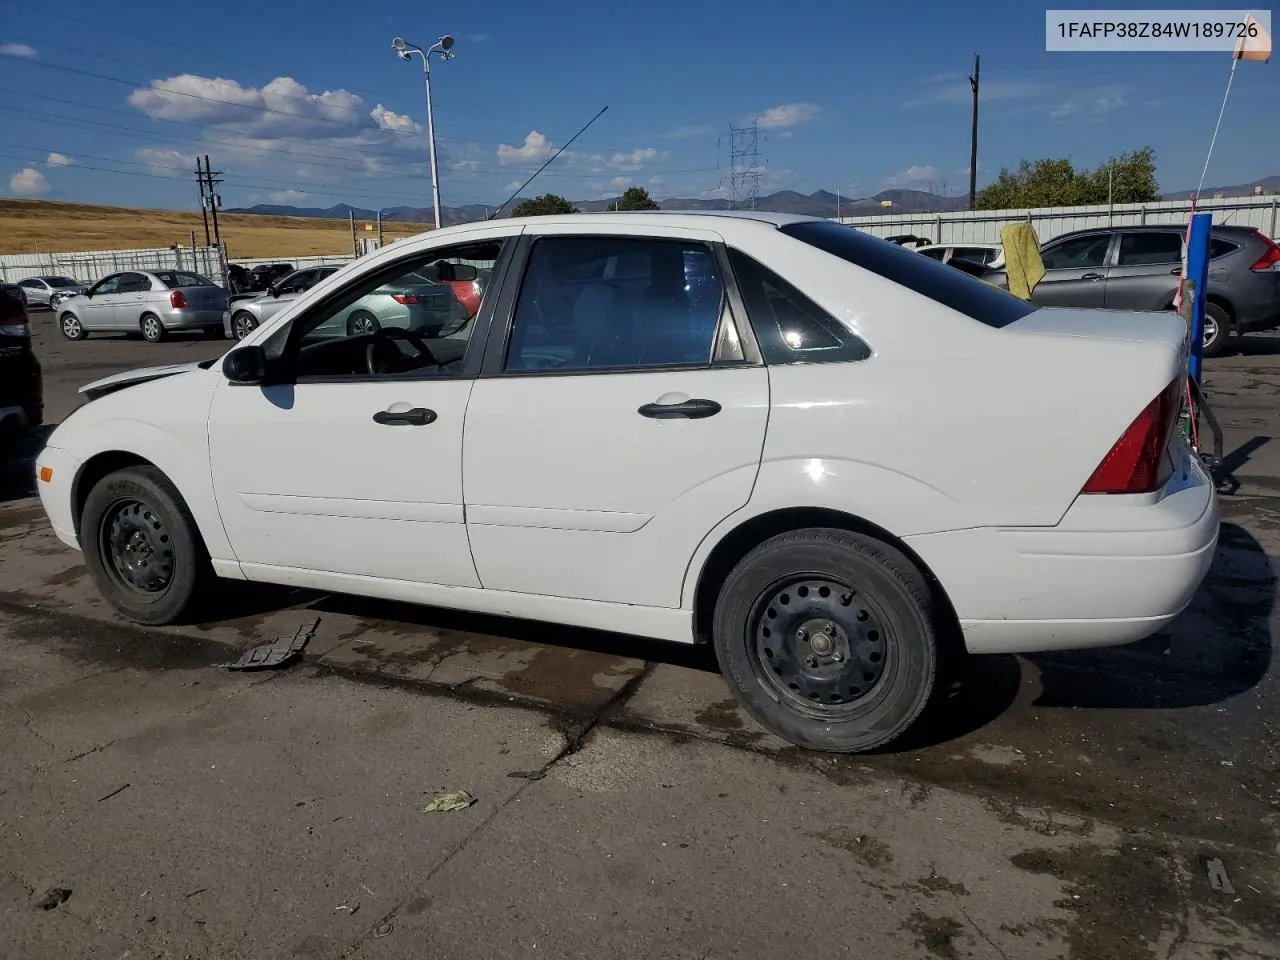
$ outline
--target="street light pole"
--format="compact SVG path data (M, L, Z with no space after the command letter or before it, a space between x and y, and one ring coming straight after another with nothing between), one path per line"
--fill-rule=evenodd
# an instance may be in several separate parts
M425 50L416 44L409 43L399 37L394 38L392 46L402 60L411 61L414 52L421 57L423 66L427 116L427 127L432 187L434 222L437 229L442 226L440 196L430 79L430 69L429 58L432 53L439 53L442 59L448 60L453 58L452 48L454 44L454 38L447 34Z

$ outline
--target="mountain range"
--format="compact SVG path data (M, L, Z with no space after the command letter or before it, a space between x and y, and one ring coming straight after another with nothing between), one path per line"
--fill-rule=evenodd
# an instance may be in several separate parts
M808 195L787 189L759 197L755 207L762 211L827 217L844 216L868 216L893 213L928 213L964 210L968 199L962 196L943 196L914 189L888 189L866 198L846 198L822 189ZM251 207L228 209L228 213L314 218L347 219L351 214L361 221L375 219L378 211L339 204L326 208L301 207L289 205L259 204ZM1280 193L1280 176L1269 176L1249 184L1206 188L1202 196L1244 197L1253 195L1259 186L1265 194ZM442 220L446 224L485 220L494 208L479 203L454 207L442 206ZM661 199L661 208L669 210L722 210L731 208L728 199L677 198ZM396 206L382 209L383 220L416 223L430 223L433 219L431 207ZM571 201L581 211L605 211L616 198ZM1188 199L1193 191L1163 194L1165 200Z

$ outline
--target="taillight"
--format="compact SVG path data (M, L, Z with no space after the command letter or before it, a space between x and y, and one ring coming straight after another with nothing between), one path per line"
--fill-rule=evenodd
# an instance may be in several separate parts
M1257 238L1266 244L1266 249L1262 256L1251 266L1251 270L1260 272L1273 271L1280 272L1280 246L1260 231L1254 231Z
M393 294L392 297L397 303L402 305L413 304L417 304L419 301L417 296L412 294Z
M8 322L4 323L0 323L0 337L26 338L30 336L30 328L28 324L24 322Z
M180 290L173 290L170 295L170 303L172 308L177 309L186 309L189 305L184 293Z
M1148 404L1114 445L1096 469L1080 492L1090 494L1136 494L1153 492L1161 487L1171 473L1172 465L1165 453L1180 410L1183 378L1179 377Z

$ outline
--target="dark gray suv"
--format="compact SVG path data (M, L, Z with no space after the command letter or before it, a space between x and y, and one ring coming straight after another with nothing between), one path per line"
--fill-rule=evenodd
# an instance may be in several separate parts
M1077 231L1057 237L1042 247L1041 256L1047 272L1031 296L1036 305L1158 311L1171 309L1178 282L1185 227L1169 226L1103 228ZM1280 327L1280 246L1252 227L1214 226L1211 233L1210 264L1205 327L1205 355L1217 355L1226 349L1229 333L1241 334ZM1008 283L1002 271L985 274L984 278L1003 287Z

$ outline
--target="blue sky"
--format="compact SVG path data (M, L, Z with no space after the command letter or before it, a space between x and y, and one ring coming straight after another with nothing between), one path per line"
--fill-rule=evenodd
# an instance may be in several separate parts
M761 191L829 189L860 197L897 185L960 193L967 189L970 69L975 51L984 57L979 183L1023 158L1066 156L1086 167L1120 151L1154 146L1163 190L1194 188L1225 85L1231 57L1225 53L1121 54L1045 53L1043 6L991 0L976 8L953 3L873 4L721 2L488 2L453 6L397 2L221 3L216 6L116 3L0 1L0 190L8 195L172 208L195 208L194 155L207 153L226 175L225 206L270 202L324 207L340 202L370 207L430 204L420 66L399 61L389 47L396 34L425 45L446 31L457 35L456 60L434 63L433 76L443 204L496 203L603 105L610 110L534 184L577 200L612 195L635 183L659 197L724 195L728 123L760 120ZM1208 178L1209 184L1241 183L1280 172L1280 63L1242 63Z

